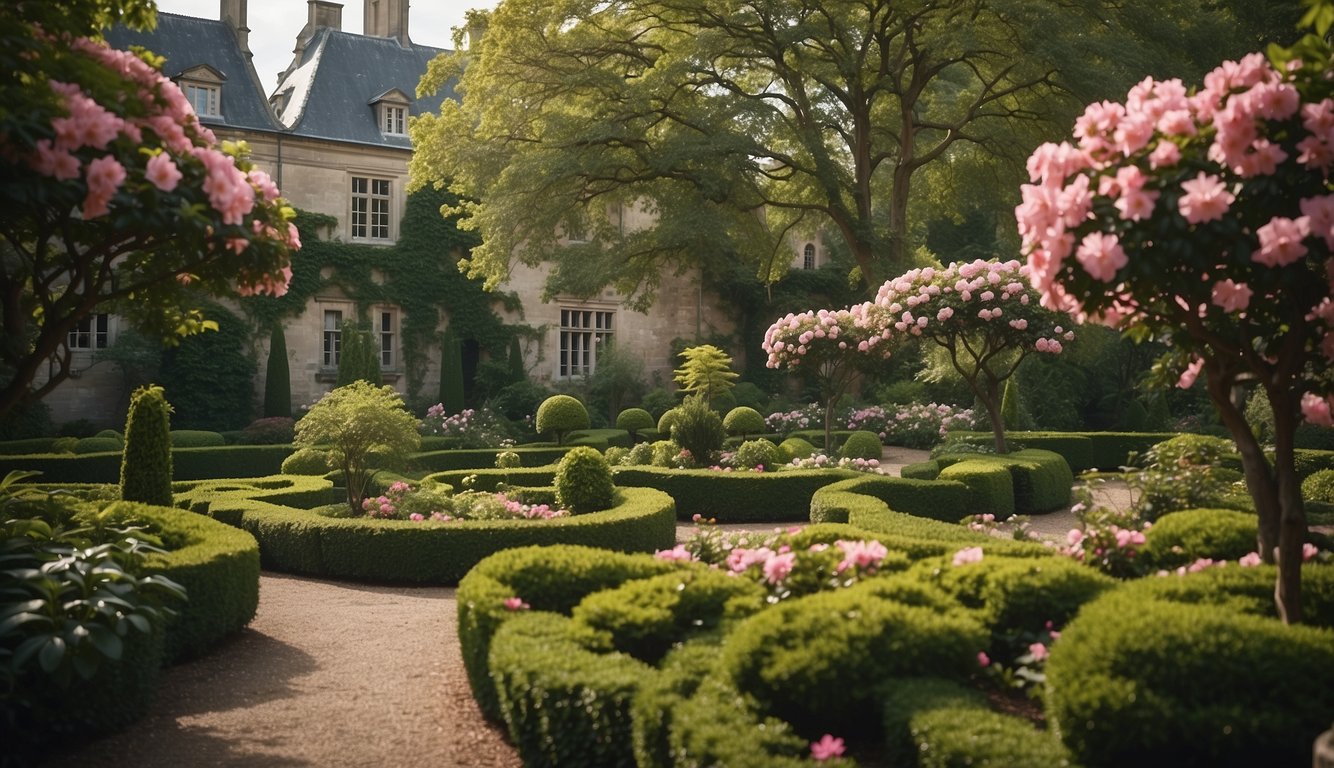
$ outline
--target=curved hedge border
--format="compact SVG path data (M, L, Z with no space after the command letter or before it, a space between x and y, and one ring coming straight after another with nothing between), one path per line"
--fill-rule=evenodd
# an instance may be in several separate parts
M609 510L546 521L508 520L492 521L418 522L390 520L326 518L312 513L233 495L217 496L208 503L209 515L250 532L259 541L262 562L266 568L312 576L430 584L455 584L480 560L500 550L528 545L579 544L626 552L651 552L673 546L675 539L675 515L671 498L652 489L618 488L618 503Z
M538 467L527 467L504 470L492 468L484 469L459 469L442 471L428 475L423 479L447 484L460 491L465 488L463 481L468 477L475 478L471 490L493 492L502 484L526 487L544 487L553 485L556 472L556 465L545 465Z
M940 469L937 474L940 479L958 479L976 490L975 504L1003 519L1012 513L1028 515L1049 512L1070 505L1074 475L1067 461L1059 454L1049 450L1027 449L1003 455L945 454L933 460ZM1010 474L1008 481L995 470L1000 467Z
M1089 470L1116 471L1127 464L1131 453L1142 453L1154 445L1178 434L1169 432L1062 432L1012 431L1006 433L1006 440L1021 444L1028 449L1041 449L1057 453L1064 457L1075 475ZM959 431L950 433L948 438L987 447L994 441L991 432L975 432Z
M537 467L557 463L572 446L568 445L561 447L536 447L518 446L509 448L481 449L458 449L427 451L410 456L409 463L416 469L427 472L440 472L469 469L490 469L495 467L496 456L504 452L513 452L519 455L522 467Z
M809 519L811 502L814 494L821 488L858 474L850 470L799 470L767 473L749 472L722 472L714 470L682 470L645 466L631 466L614 468L614 477L617 487L650 487L666 492L675 500L678 519L689 522L696 513L722 524L760 522L801 522Z
M294 451L290 445L240 445L202 448L174 448L172 452L173 480L185 480L257 477L281 473L281 462ZM113 451L78 455L68 454L33 454L0 456L0 477L11 470L33 470L42 472L40 480L46 483L119 483L121 452Z
M178 482L173 484L175 506L206 514L214 503L221 499L246 499L302 509L309 509L345 500L345 496L328 477L285 474L264 477ZM235 525L230 519L223 521Z

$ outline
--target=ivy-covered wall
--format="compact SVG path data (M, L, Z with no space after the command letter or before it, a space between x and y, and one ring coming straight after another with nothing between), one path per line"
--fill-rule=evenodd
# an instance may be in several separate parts
M405 395L416 407L435 402L440 360L439 334L447 324L459 340L475 342L481 354L503 360L517 328L505 325L495 309L521 312L521 300L514 293L487 293L479 281L468 279L456 269L458 260L478 242L475 234L457 229L456 218L442 218L440 206L454 201L448 192L428 187L410 196L400 225L398 241L393 246L380 247L319 239L322 234L333 230L337 220L330 216L302 211L296 221L304 245L294 261L290 292L279 298L260 296L242 299L243 308L261 329L276 320L287 324L307 311L315 299L342 295L356 306L357 320L366 321L374 305L391 304L401 309L399 334ZM287 343L297 357L316 349L314 341L289 338ZM294 389L300 386L299 377L308 375L295 365L291 368Z

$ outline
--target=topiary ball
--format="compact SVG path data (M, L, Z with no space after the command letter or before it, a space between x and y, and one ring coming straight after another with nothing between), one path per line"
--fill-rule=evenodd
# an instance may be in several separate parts
M330 471L329 455L326 451L313 448L301 448L290 455L281 463L281 471L285 474L322 476Z
M729 411L723 421L724 430L730 435L739 435L743 436L762 433L767 429L764 417L754 408L739 406Z
M1307 501L1314 501L1324 503L1334 503L1334 469L1324 469L1316 472L1307 477L1302 483L1301 489L1303 499Z
M791 436L778 445L781 463L789 463L796 458L808 458L816 452L816 447L807 440Z
M857 430L850 434L839 450L840 457L852 459L880 459L883 451L883 446L879 438L875 433L864 430Z
M610 467L605 457L595 449L584 445L570 450L559 462L554 481L558 505L576 514L603 510L612 507L614 489Z
M83 454L109 452L121 452L124 447L123 441L118 437L93 437L78 439L73 448L73 454Z
M767 471L771 471L784 462L781 459L779 448L767 439L757 439L744 442L735 453L733 463L737 468L754 468L761 467Z
M628 408L621 411L616 419L615 426L632 434L645 431L652 430L656 427L656 422L648 411L642 408Z
M662 435L670 435L672 426L676 423L679 413L678 408L673 408L664 412L657 422L657 431Z
M589 414L583 403L570 395L555 395L546 399L538 408L535 427L538 433L543 434L551 433L555 438L557 443L561 444L569 433L578 430L590 428Z

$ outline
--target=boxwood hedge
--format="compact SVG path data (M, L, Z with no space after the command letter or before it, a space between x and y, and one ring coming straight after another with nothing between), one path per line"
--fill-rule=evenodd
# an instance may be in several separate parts
M1006 433L1007 440L1021 445L1027 449L1042 449L1060 454L1067 462L1073 473L1077 474L1090 470L1115 471L1129 463L1131 453L1142 453L1159 442L1174 437L1177 433L1099 432L1058 432L1012 431ZM986 446L993 441L992 433L956 431L949 434L950 439Z
M283 445L239 445L201 448L173 448L172 453L173 479L181 480L257 477L280 473L282 461L292 452L292 447ZM0 456L0 476L12 470L40 470L42 482L115 483L119 480L121 455L118 449L82 455L60 454L34 454L18 456Z
M645 466L618 467L614 476L617 487L651 487L668 493L675 500L678 519L689 520L696 514L724 523L769 522L795 522L809 519L811 498L818 489L856 474L849 470L798 470L773 473L737 472L728 473L711 470L679 470Z
M1195 509L1173 512L1160 517L1145 533L1145 543L1139 552L1149 567L1170 569L1191 563L1201 558L1221 560L1236 560L1257 549L1258 519L1255 514L1226 509Z

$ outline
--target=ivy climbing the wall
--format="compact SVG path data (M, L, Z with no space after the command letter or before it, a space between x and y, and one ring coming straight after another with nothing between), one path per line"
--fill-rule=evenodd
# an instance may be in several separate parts
M504 361L512 338L533 330L523 326L507 326L497 313L497 306L511 312L521 311L521 302L515 293L487 293L479 280L468 280L457 268L457 261L479 242L475 234L457 229L457 217L441 218L440 206L456 202L451 193L427 187L409 196L397 243L386 248L321 239L338 225L334 216L301 211L296 221L304 246L292 263L294 276L284 297L255 296L242 300L245 311L260 328L301 315L315 297L337 288L356 305L359 320L368 321L373 305L390 304L401 309L400 338L408 404L419 411L436 401L437 388L424 386L433 361L440 361L440 328L446 323L458 341L474 340L484 355Z

